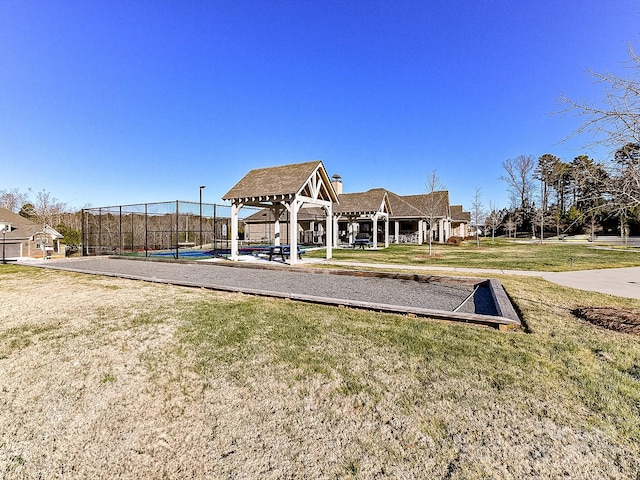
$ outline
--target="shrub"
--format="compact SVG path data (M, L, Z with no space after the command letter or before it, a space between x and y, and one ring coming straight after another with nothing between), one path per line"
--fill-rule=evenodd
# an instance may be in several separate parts
M452 236L447 239L446 244L451 245L459 246L463 243L464 239L462 237L456 236Z

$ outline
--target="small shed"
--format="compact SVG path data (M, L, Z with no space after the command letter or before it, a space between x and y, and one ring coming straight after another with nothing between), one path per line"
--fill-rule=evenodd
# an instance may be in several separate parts
M289 231L290 264L298 262L296 252L298 248L297 226L300 209L311 206L322 208L326 215L326 259L332 258L332 230L333 204L340 202L321 160L271 167L251 170L230 190L222 198L231 202L232 206L231 216L231 260L238 260L238 225L239 211L245 206L269 208L273 211L275 238L275 244L280 246L280 215L285 208L289 213Z

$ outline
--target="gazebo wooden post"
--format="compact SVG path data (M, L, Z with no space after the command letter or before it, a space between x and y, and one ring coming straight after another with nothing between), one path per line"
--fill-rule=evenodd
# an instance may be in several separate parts
M388 213L385 218L385 249L389 247L389 218Z
M350 244L354 243L357 236L356 230L356 226L357 224L354 217L349 217L349 227L350 225L349 240Z
M333 206L329 205L324 208L326 214L325 227L326 256L326 259L332 259L333 228L333 224L334 220L332 211L332 207Z
M296 198L294 198L290 205L290 221L289 236L290 258L290 265L296 264L298 259L297 250L298 246L297 229L297 225L298 211L300 207L300 201Z
M239 212L243 205L242 203L238 203L234 202L231 209L231 246L230 259L233 261L237 261L239 256L238 241L238 224Z
M273 210L275 220L274 225L274 246L281 246L281 239L280 220L280 216L282 212L282 205L274 205Z
M372 235L373 249L377 249L378 247L378 234L377 230L378 222L378 215L376 212L373 217L373 228Z

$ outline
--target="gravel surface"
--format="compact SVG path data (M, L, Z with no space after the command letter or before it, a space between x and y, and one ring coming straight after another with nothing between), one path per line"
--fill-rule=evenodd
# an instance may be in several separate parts
M219 287L249 289L260 291L307 295L322 297L369 302L387 305L423 308L446 311L452 311L461 305L474 292L474 286L440 281L427 283L410 280L320 273L252 268L239 268L216 263L171 263L148 261L113 259L105 257L85 257L85 258L48 261L40 265L52 268L90 273L116 275L146 280L161 281L169 283L189 283L209 288ZM457 311L469 313L491 313L489 312L477 312L477 301L469 300Z

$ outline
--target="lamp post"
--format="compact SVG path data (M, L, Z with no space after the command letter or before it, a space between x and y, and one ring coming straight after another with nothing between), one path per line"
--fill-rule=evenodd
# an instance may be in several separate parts
M200 194L199 203L199 231L200 249L202 249L203 242L202 241L202 198L203 190L207 187L203 185L199 187L199 196Z

